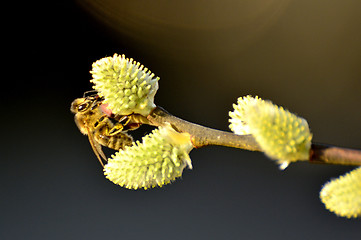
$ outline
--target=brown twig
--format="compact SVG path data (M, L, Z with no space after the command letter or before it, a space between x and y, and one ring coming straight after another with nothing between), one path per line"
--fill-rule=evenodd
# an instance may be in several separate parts
M215 145L231 147L254 151L262 151L262 150L252 135L238 135L228 132L212 129L192 123L186 121L172 115L162 108L157 106L148 117L147 115L147 120L143 119L143 124L148 120L148 124L156 126L163 126L167 124L171 124L173 128L180 132L188 132L192 137L192 142L195 148L199 148L210 145ZM314 163L335 164L361 166L361 150L357 150L321 144L312 143L309 162Z
M330 145L322 144L317 144L313 143L311 149L310 160L308 160L312 163L338 164L344 165L348 165L361 166L361 150L351 149L338 147Z

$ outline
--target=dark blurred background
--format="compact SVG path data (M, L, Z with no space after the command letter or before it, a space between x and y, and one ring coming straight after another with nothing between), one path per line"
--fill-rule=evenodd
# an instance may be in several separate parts
M352 167L317 165L302 163L293 164L283 172L262 154L220 147L210 147L191 151L194 170L185 170L182 178L167 186L146 191L133 191L120 188L106 179L86 137L79 134L69 110L71 101L91 89L89 72L92 62L115 53L124 54L140 62L161 78L155 102L177 116L196 123L223 130L228 130L228 114L238 97L248 94L257 95L283 106L307 119L314 135L314 141L361 149L361 0L340 1L332 0L310 1L281 0L165 1L84 0L80 1L56 1L19 3L15 6L2 9L10 17L3 23L10 43L3 45L4 50L11 50L11 55L3 64L2 116L0 122L2 127L0 181L0 239L265 239L359 239L361 235L361 219L349 220L337 217L325 209L318 197L319 191L325 182L349 171Z

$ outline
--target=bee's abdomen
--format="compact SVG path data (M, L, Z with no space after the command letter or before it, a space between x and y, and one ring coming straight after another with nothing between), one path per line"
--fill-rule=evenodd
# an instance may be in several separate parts
M99 134L95 134L94 136L97 142L106 147L116 150L122 149L126 146L128 146L132 145L133 139L131 136L125 133L118 133L118 134L110 136L106 136Z
M122 149L126 146L128 146L132 145L133 139L131 136L125 133L120 133L116 135L111 137L109 142L108 147L117 150Z

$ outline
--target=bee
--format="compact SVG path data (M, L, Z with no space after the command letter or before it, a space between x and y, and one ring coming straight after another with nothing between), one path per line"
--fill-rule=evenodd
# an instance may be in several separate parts
M115 150L124 149L124 147L132 145L133 139L130 135L126 133L129 130L133 130L139 127L142 124L138 123L132 122L132 117L127 115L122 116L113 114L112 111L107 108L107 104L103 103L104 99L96 94L93 94L89 96L84 96L89 92L85 92L83 98L78 98L73 101L70 108L71 112L75 114L75 122L81 133L87 135L92 148L100 163L104 168L104 162L107 162L107 158L102 150L102 146L104 146Z

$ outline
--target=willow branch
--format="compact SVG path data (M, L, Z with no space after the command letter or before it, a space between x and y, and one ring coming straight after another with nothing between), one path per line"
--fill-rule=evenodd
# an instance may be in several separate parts
M312 163L338 164L345 165L361 166L361 150L352 149L339 147L330 145L322 144L317 144L313 143L311 148L311 152L309 161Z
M195 148L199 148L210 145L216 145L237 148L252 151L258 151L262 152L262 150L252 135L238 135L228 132L213 129L189 122L174 116L162 108L157 106L147 117L147 120L143 119L143 123L147 123L154 126L164 126L167 124L171 124L173 128L180 132L186 132L190 134L192 138L192 142ZM359 166L361 165L361 150L350 149L329 145L313 143L311 148L309 162L314 163L335 164Z

